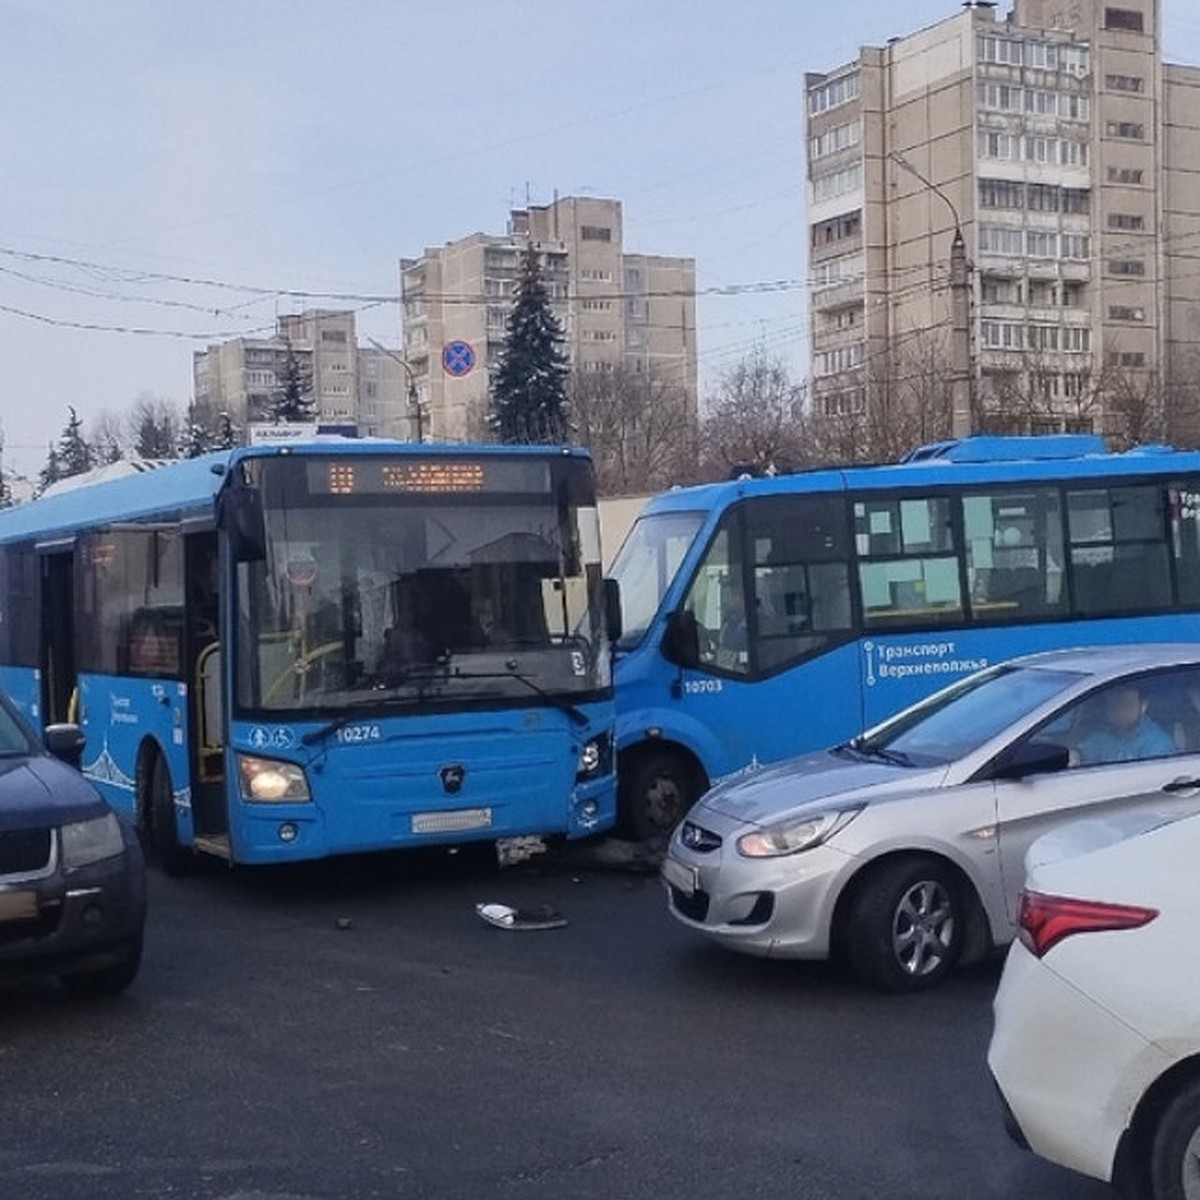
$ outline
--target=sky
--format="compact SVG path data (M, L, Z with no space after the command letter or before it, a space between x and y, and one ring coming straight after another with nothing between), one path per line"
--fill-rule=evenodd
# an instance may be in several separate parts
M879 45L960 11L956 0L841 0L605 0L107 0L0 0L0 77L5 80L5 118L0 126L0 409L4 471L37 474L74 405L86 425L149 394L185 408L191 394L192 352L229 337L265 335L279 314L319 305L357 310L360 340L400 346L399 260L474 232L504 232L509 209L573 194L613 197L623 201L626 252L691 256L696 259L701 393L758 346L800 374L806 367L803 75L850 61L862 44ZM1164 54L1169 61L1200 65L1200 14L1193 0L1163 0Z

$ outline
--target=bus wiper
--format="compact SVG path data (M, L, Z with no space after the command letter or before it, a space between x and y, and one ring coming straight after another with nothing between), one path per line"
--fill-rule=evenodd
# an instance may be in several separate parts
M491 679L514 679L524 684L555 707L564 712L575 724L586 725L590 723L588 716L569 702L542 687L527 676L515 670L507 672L466 672L456 668L451 674L451 678L476 680Z

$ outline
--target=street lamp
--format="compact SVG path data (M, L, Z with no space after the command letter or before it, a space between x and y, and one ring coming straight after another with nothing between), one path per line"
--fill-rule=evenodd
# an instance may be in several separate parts
M411 366L405 359L383 345L373 338L369 338L370 343L378 350L383 353L403 367L408 381L408 391L409 415L411 420L415 421L416 429L416 440L419 444L424 441L423 426L423 412L415 381L415 376Z
M966 257L965 242L957 209L945 192L921 173L899 152L893 151L887 156L945 202L951 213L954 227L950 259L950 283L952 310L951 355L952 436L959 439L970 435L974 419L974 382L971 358L969 318L969 272Z

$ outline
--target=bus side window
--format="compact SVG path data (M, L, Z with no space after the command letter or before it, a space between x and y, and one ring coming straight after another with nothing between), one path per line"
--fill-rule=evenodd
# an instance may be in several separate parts
M748 541L754 560L754 659L758 673L771 672L823 651L839 635L845 635L852 627L849 581L849 537L845 501L839 494L765 497L751 501L747 507Z
M735 531L736 513L729 513L726 517L710 545L693 579L683 603L684 610L694 617L699 630L699 662L703 666L740 674L748 674L750 668L746 608L738 538Z

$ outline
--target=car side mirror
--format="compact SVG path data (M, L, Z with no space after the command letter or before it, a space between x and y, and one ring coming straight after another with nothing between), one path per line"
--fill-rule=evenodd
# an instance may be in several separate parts
M689 610L680 609L669 614L661 645L661 652L666 659L682 668L696 668L700 662L699 639L699 626L694 614Z
M218 521L225 529L234 562L262 561L266 556L266 539L264 515L261 494L258 488L244 481L239 472L233 475L221 495Z
M1032 775L1056 773L1065 769L1069 763L1069 752L1068 747L1055 743L1032 741L1025 741L1012 748L1000 756L992 773L994 779L1018 780Z
M81 766L86 737L78 725L71 723L55 723L44 728L43 735L43 744L50 754L78 770Z
M603 590L607 639L610 645L615 645L621 637L623 632L623 622L619 582L613 578L604 578L603 583Z

